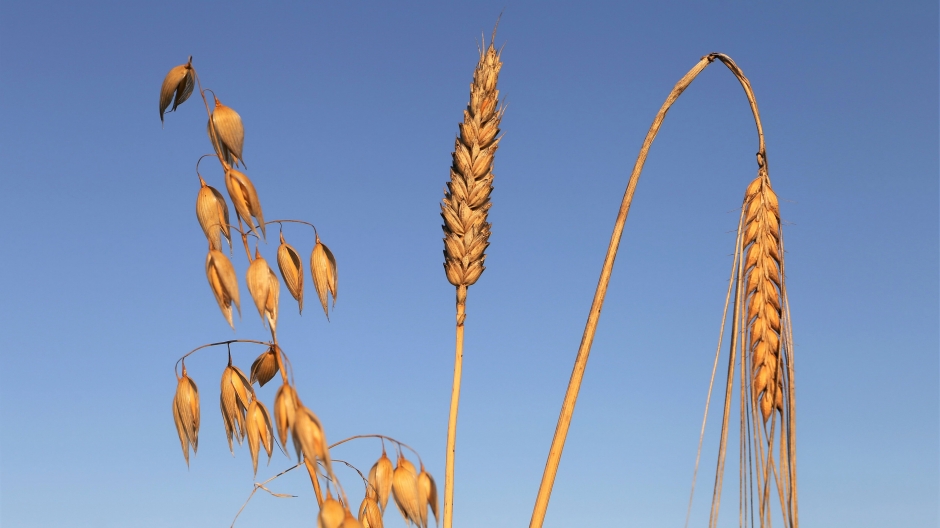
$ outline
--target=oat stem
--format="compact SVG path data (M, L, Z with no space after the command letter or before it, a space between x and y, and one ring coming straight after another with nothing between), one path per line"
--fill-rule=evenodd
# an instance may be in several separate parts
M701 72L716 59L725 64L737 78L744 89L754 116L759 140L758 162L762 167L766 162L764 138L755 98L749 82L731 58L724 54L713 53L704 57L686 74L678 81L655 117L641 148L632 172L620 207L590 310L569 383L563 402L530 523L530 528L541 528L547 510L552 488L562 453L597 326L620 241L636 187L650 147L668 111L681 94Z

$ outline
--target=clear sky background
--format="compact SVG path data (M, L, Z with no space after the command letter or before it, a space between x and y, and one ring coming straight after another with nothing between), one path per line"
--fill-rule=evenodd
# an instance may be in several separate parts
M279 338L292 359L302 398L322 419L330 441L365 432L392 435L418 449L443 492L444 449L453 359L454 290L443 276L439 203L480 40L505 8L496 42L505 44L500 88L508 103L496 165L487 271L469 293L463 393L458 436L456 526L526 527L618 204L644 134L672 85L703 55L716 50L731 55L752 81L763 116L773 184L782 201L789 289L796 342L800 508L804 527L935 527L938 523L938 13L937 2L521 2L61 2L5 0L0 8L0 172L5 222L0 301L0 522L4 527L228 526L254 482L246 447L229 455L216 402L224 350L201 351L187 365L202 394L201 449L187 470L171 419L175 359L198 345L231 338L265 338L242 280L242 315L234 335L219 312L204 277L205 240L194 216L196 159L210 151L201 101L195 96L160 126L156 99L165 73L192 54L203 84L240 113L246 126L245 155L267 217L313 221L339 262L339 301L328 324L309 290L303 318L283 289ZM682 526L741 199L755 172L756 135L743 91L728 70L715 63L700 76L670 111L639 183L545 526ZM236 526L310 526L317 509L306 475L297 470L269 486L296 499L255 496ZM692 525L705 524L719 430L708 430ZM338 447L334 455L367 470L381 452L376 440ZM310 231L289 226L284 233L306 257L313 245ZM728 484L722 526L737 526L736 490ZM235 362L246 371L261 349L245 345L233 347ZM262 481L293 463L278 453L256 478ZM338 470L356 504L363 493L352 471ZM209 162L203 172L211 185L224 188L220 171ZM238 250L234 258L241 281L246 263ZM274 387L258 391L270 407ZM272 263L276 243L261 248ZM404 526L393 510L386 525Z

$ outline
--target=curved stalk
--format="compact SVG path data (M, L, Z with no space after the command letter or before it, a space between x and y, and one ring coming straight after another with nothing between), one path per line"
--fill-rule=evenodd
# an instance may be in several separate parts
M766 157L763 131L755 98L749 82L731 58L724 54L712 53L704 57L686 74L678 81L655 117L641 148L629 180L617 217L575 362L567 390L563 402L530 523L530 528L542 528L553 485L596 330L623 230L639 178L651 145L657 134L668 111L681 94L704 69L715 60L722 62L736 76L747 96L756 124L759 142L758 159L759 166L766 166Z

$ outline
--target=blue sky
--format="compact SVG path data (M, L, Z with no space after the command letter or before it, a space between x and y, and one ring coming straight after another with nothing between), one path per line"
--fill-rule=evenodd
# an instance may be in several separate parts
M480 40L503 10L497 42L505 44L500 89L508 104L496 166L487 271L469 293L463 392L457 453L456 526L526 526L618 204L643 136L671 86L703 55L716 50L731 55L751 80L764 120L772 182L781 199L796 344L800 505L803 525L835 527L936 526L938 521L938 400L938 8L936 2L846 2L442 3L52 2L7 0L0 8L0 166L6 221L0 302L0 524L12 527L227 526L252 488L251 463L245 447L230 456L214 401L225 352L200 352L187 365L203 396L201 449L186 470L170 414L175 359L204 342L265 336L242 282L243 313L233 335L215 305L203 273L205 242L192 210L199 184L192 167L209 146L201 102L193 97L160 128L156 100L163 75L191 54L204 85L240 113L246 126L245 155L267 217L311 220L338 259L340 297L328 324L309 293L303 318L283 291L279 337L293 362L301 397L321 418L331 441L362 433L385 433L415 446L441 487L453 353L453 289L443 277L439 203ZM627 225L545 526L677 526L682 524L741 198L755 171L756 138L744 95L733 77L718 64L707 69L673 107L651 152ZM237 525L309 525L317 510L305 475L295 472L272 483L272 490L299 495L294 500L255 496ZM693 515L694 526L705 522L718 429L710 426ZM361 440L333 453L367 470L381 452L377 442ZM308 231L288 227L284 234L305 255L313 247ZM233 349L236 363L246 370L260 350L244 345ZM728 487L721 526L736 526L734 495ZM259 481L292 464L277 453ZM339 473L353 496L362 497L353 472ZM222 175L210 164L203 174L219 189ZM269 406L274 388L258 391ZM276 244L261 247L272 262ZM391 512L387 526L403 526Z

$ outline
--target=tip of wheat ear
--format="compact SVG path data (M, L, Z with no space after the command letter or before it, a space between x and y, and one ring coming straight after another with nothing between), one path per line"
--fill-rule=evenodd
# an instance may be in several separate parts
M491 225L487 220L493 179L493 158L499 142L499 125L503 112L496 86L501 65L500 52L491 44L481 52L471 85L470 97L455 143L449 180L441 208L445 236L444 263L445 273L450 283L458 287L473 285L483 272Z

